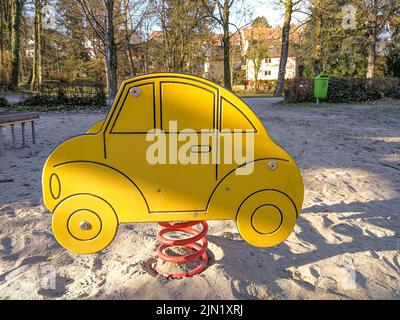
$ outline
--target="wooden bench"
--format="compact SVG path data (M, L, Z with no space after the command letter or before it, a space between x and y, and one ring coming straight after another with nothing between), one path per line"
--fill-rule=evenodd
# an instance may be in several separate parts
M36 143L35 130L35 123L39 118L39 113L35 112L19 113L21 112L0 112L0 156L3 156L5 152L4 147L3 127L10 125L11 127L11 132L14 149L16 149L16 144L15 125L20 123L22 127L22 145L24 146L26 145L25 132L25 127L26 123L30 122L32 130L32 143L34 144Z

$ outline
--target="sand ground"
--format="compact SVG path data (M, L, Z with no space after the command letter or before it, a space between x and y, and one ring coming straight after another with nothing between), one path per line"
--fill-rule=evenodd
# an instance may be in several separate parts
M159 226L150 224L121 225L117 236L111 246L101 253L89 256L80 256L65 251L54 239L51 229L51 215L42 204L41 185L41 171L46 158L55 146L70 137L82 133L96 121L105 117L104 113L85 112L43 113L38 124L38 144L12 151L8 129L6 133L6 156L0 159L0 299L151 299L400 299L400 101L388 101L359 105L326 105L320 108L309 106L294 107L277 105L275 99L252 99L247 101L262 119L274 140L292 154L302 170L306 188L304 208L295 231L284 244L268 250L255 249L241 240L234 222L212 222L209 237L212 260L209 267L202 275L182 280L169 280L147 272L157 246L155 237ZM55 289L49 288L47 281L55 277Z

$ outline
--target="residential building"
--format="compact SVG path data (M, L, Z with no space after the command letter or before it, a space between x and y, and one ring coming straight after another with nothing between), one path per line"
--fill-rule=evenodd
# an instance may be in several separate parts
M246 81L249 85L254 82L256 78L255 75L254 60L248 58L247 54L253 41L261 41L265 43L267 51L265 58L261 59L257 79L260 81L278 80L281 51L281 39L282 29L277 27L273 28L246 28L240 33L243 40L243 54L245 58ZM290 49L286 69L286 78L291 79L297 76L298 66L296 57Z
M239 74L240 70L244 71L243 76L246 83L251 85L255 80L254 61L248 58L247 54L254 40L263 41L268 47L266 58L262 59L258 76L258 80L264 81L269 80L277 80L279 70L281 47L281 28L277 27L271 28L254 28L250 27L243 30L235 35L231 39L231 45L232 55L231 63L233 74ZM214 81L222 82L223 76L223 52L222 35L214 35L212 45L206 53L203 76ZM290 49L286 71L286 78L290 79L296 77L298 70L298 65L296 56ZM296 33L290 37L294 39L299 35Z

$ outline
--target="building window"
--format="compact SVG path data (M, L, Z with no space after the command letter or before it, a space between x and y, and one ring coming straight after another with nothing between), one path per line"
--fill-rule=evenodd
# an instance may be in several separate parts
M271 72L272 71L269 70L265 71L265 76L271 76Z
M272 59L270 58L266 58L265 61L266 64L270 64L272 61Z

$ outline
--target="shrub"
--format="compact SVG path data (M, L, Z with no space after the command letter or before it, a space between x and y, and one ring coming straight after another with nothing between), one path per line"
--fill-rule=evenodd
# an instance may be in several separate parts
M16 105L16 109L27 109L41 111L71 110L90 109L101 108L106 107L106 102L105 95L101 96L100 95L93 97L66 97L60 94L55 97L51 96L41 95L35 95Z
M261 92L272 92L275 90L277 82L277 80L258 80L258 85L260 93ZM247 83L246 82L248 88L253 88L251 89L255 90L255 81L251 80L248 80Z
M259 86L261 90L270 91L274 91L276 87L277 81L278 80L260 80L259 82Z
M296 103L309 102L313 101L313 83L312 79L306 78L297 78L286 82L285 87L286 85L285 92L285 101L289 103Z
M382 96L374 82L369 79L358 78L354 79L338 78L331 78L329 83L327 101L332 102L345 103L355 101L355 102L372 101L380 99Z
M384 96L389 98L400 99L400 78L386 78L386 81L382 83L381 84L382 88L381 90L384 94Z
M328 93L326 101L336 103L360 102L377 100L384 97L396 98L400 98L400 79L396 78L377 78L373 79L357 78L340 78L332 77L329 82ZM309 78L299 78L287 81L285 91L285 101L291 103L311 102L315 100L314 95L314 80Z
M5 109L9 107L8 101L3 97L0 97L0 109Z
M388 91L387 96L388 97L396 99L400 99L400 78L399 81L398 85L390 89L390 91Z
M50 87L44 89L42 93L33 95L24 101L15 105L14 109L21 110L51 111L62 110L69 110L92 109L106 107L107 104L105 92L101 87L97 87L73 86L69 87L68 85L64 86L59 86L54 88ZM90 92L87 92L89 87Z

